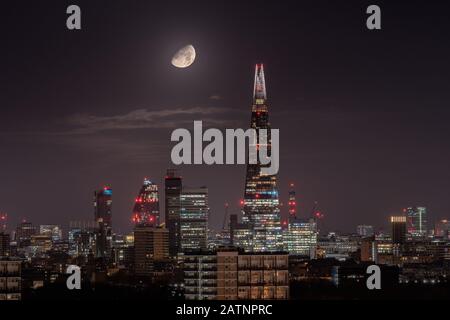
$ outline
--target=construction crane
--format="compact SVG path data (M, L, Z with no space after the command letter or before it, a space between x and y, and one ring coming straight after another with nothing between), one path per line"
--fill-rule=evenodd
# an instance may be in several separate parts
M310 216L316 221L317 225L318 232L324 227L323 224L323 220L325 216L324 213L320 210L318 201L315 201L312 209L311 212ZM320 226L319 224L320 221Z
M226 230L226 224L228 216L228 209L229 205L230 204L226 203L224 205L225 210L223 222L222 226L222 230Z
M0 231L5 232L7 228L7 223L8 217L7 213L1 213L0 211Z

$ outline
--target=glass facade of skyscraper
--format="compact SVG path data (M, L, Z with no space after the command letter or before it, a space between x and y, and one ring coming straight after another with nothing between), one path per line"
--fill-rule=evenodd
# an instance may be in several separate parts
M183 188L181 195L180 233L181 237L181 251L200 250L207 250L207 244L208 218L209 213L208 200L208 190L205 186L201 188Z

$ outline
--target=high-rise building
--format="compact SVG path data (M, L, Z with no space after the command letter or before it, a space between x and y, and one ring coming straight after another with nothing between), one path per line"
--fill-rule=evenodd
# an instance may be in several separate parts
M166 227L169 231L169 251L171 256L175 256L180 250L180 222L181 200L182 182L182 178L176 174L176 170L172 169L169 169L165 178L165 221Z
M149 276L153 274L155 262L167 260L169 256L169 234L167 229L144 224L137 224L134 229L134 249L135 261L134 259L135 274L139 276Z
M317 226L315 220L311 218L307 220L298 218L289 222L288 229L284 230L283 234L283 238L286 252L287 250L290 255L295 255L307 257L313 259L315 258L316 249L317 245Z
M181 195L180 233L181 237L181 250L184 252L192 250L207 250L208 219L209 214L208 199L208 190L206 187L196 188L189 188L183 187Z
M52 241L54 241L54 242L62 240L62 230L60 226L56 225L40 225L39 230L39 234L42 235L50 236Z
M357 234L362 237L370 237L374 235L374 230L373 226L369 225L358 225L357 228Z
M160 224L159 198L158 193L158 186L146 178L145 178L142 186L138 195L135 200L135 204L133 210L132 221L136 224L145 224L153 226L159 226Z
M247 164L246 180L245 184L243 210L243 221L252 233L252 247L246 249L249 251L278 251L282 249L281 219L280 215L278 191L277 186L277 179L276 175L269 175L261 173L261 168L268 166L261 163L259 156L256 164ZM268 117L268 109L267 98L263 65L256 65L255 74L251 120L251 128L256 130L257 134L256 139L256 147L259 148L260 143L266 142L268 155L271 151L271 146L270 125ZM260 141L259 129L266 129L268 133L267 141Z
M407 218L407 232L414 238L422 238L427 236L427 209L424 207L409 207L404 210L406 214Z
M97 223L102 223L105 225L112 226L112 189L109 187L105 187L102 189L94 192L94 218Z
M0 232L0 257L6 257L10 256L10 235L4 232Z
M406 238L406 229L407 217L405 216L391 216L392 234L392 243L395 244L402 244L405 242Z
M112 189L109 187L105 187L101 190L94 192L94 218L98 228L97 232L96 247L96 251L95 256L105 258L110 257L111 252L112 232Z
M17 243L18 247L25 247L30 245L31 237L32 235L36 234L36 229L31 222L28 222L24 221L18 225L16 229L15 239Z

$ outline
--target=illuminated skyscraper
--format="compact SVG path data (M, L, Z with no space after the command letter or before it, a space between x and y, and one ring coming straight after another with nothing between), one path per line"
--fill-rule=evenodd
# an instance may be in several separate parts
M205 186L200 188L183 188L181 195L180 233L180 240L181 250L184 252L195 250L207 250L208 218L209 213L208 200L208 190Z
M405 209L407 218L407 232L414 238L421 238L426 237L427 233L427 211L425 207L410 207Z
M282 240L279 202L276 175L266 175L261 172L261 168L269 165L262 165L258 155L257 164L247 164L247 169L244 196L243 211L243 221L248 227L252 234L252 248L244 248L248 251L277 251L282 249ZM268 118L268 108L263 65L256 65L255 74L251 123L251 128L257 130L257 149L261 143L258 129L267 129L268 133L267 146L267 151L270 156L271 147L270 124Z
M112 189L108 187L104 187L103 189L94 192L94 217L97 225L96 254L95 252L96 257L109 257L111 252L112 238Z
M149 180L145 178L141 189L135 201L133 212L132 220L136 225L143 224L151 226L159 226L160 224L159 198L158 193L158 189L157 185L153 183Z
M180 220L181 200L182 182L182 178L178 176L176 170L172 169L168 169L167 174L165 178L165 221L166 227L169 231L169 251L171 256L176 255L180 250Z

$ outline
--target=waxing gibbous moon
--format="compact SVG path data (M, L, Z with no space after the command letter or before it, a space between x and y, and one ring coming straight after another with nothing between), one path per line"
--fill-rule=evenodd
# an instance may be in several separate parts
M196 53L195 48L191 45L187 45L179 50L173 57L171 62L173 66L177 67L178 68L185 68L190 66L195 61Z

